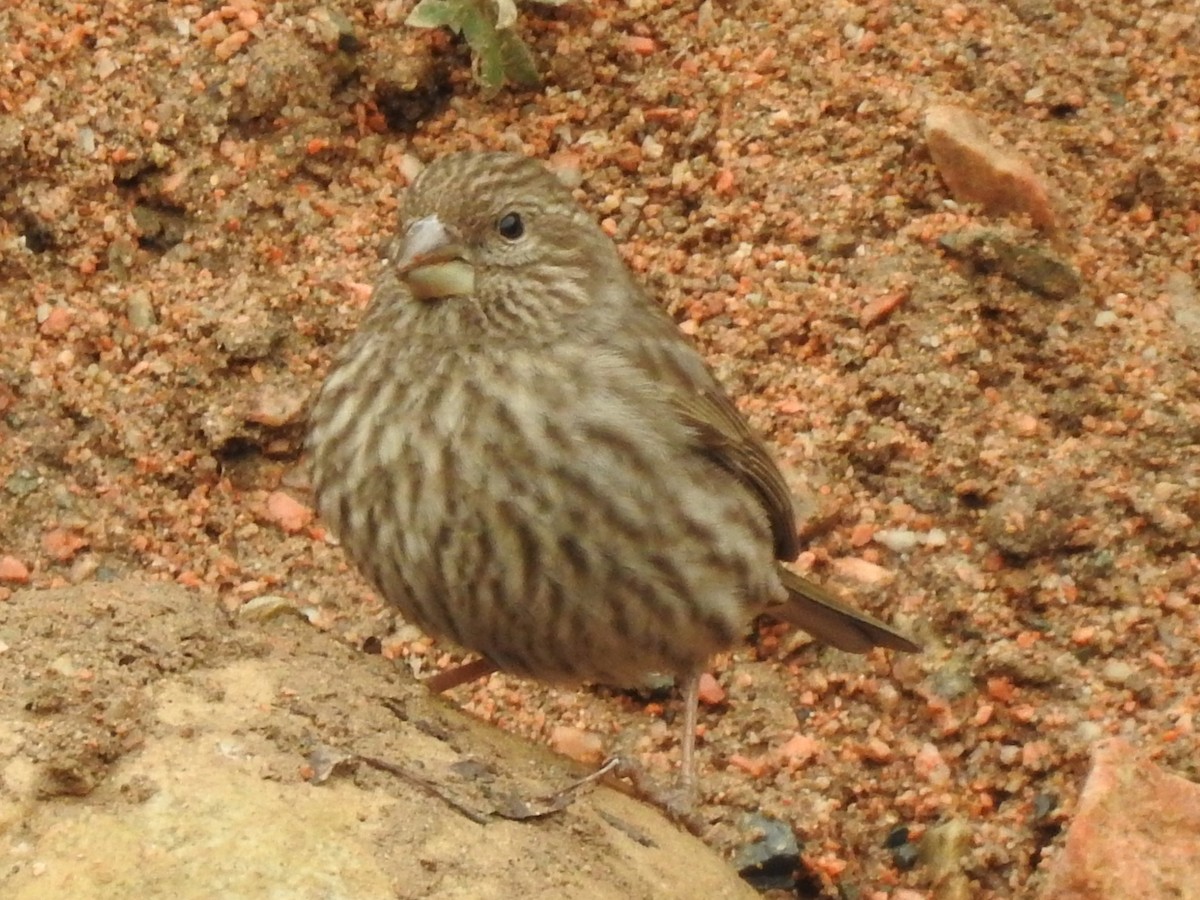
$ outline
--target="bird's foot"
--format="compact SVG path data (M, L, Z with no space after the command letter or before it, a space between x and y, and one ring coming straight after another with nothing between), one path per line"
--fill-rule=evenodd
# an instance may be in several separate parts
M621 756L614 756L607 759L598 769L559 792L559 796L574 793L587 786L602 782L641 801L656 807L675 823L698 835L705 830L704 824L696 814L696 786L688 779L681 777L678 784L671 788L664 788L646 769L633 759Z

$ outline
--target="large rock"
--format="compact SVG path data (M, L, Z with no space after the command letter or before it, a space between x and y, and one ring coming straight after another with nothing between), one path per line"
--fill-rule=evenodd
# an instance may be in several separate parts
M1137 755L1127 742L1114 738L1099 745L1064 846L1054 863L1042 896L1046 900L1193 900L1200 897L1200 785L1171 774Z
M0 893L7 898L213 897L362 898L755 897L754 893L709 849L644 805L603 787L583 792L562 810L541 801L579 776L570 763L545 749L480 723L428 693L381 658L355 652L294 616L234 627L199 596L171 586L126 583L46 592L22 591L0 605L0 694L20 701L0 706ZM322 784L313 783L312 751L335 764ZM398 772L371 767L363 758L386 762Z

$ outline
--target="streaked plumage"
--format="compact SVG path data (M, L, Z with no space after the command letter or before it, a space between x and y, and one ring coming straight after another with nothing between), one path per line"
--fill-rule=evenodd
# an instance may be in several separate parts
M355 563L408 621L489 657L500 669L543 680L634 684L654 671L694 676L713 653L731 647L758 612L782 616L836 647L858 653L876 646L915 651L912 641L777 564L799 554L790 494L777 467L692 347L635 282L614 246L553 175L536 162L506 154L459 154L432 163L407 193L399 236L391 245L366 318L341 355L314 405L310 442L318 509Z

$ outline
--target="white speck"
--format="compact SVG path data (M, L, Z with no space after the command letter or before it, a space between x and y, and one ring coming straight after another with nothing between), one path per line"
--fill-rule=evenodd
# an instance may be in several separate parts
M907 529L886 529L875 532L873 539L894 552L901 553L910 552L922 543L922 535L915 531Z
M947 544L948 538L944 530L937 528L930 530L925 537L925 545L931 547L942 547Z
M105 80L120 68L118 64L105 50L97 51L94 71L97 77L101 80Z
M647 135L644 139L641 147L644 157L648 160L658 160L662 158L664 154L664 146L651 135Z

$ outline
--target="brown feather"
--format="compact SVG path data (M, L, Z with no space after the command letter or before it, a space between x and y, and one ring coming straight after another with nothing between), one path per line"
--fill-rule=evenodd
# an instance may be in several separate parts
M789 601L769 607L762 612L794 624L822 642L841 650L853 653L865 653L877 646L903 652L919 652L920 646L887 624L871 616L854 609L837 599L833 594L809 580L779 565L779 575L789 594Z
M754 492L766 511L771 528L776 559L792 561L800 554L790 490L762 442L751 431L734 406L723 394L708 391L690 396L676 394L671 399L681 419L695 434L698 451L720 467L728 471Z
M638 356L634 360L666 393L671 407L693 435L696 452L728 472L753 493L768 517L777 560L792 561L800 554L791 491L765 445L725 393L702 360L680 336L676 325L659 307L653 307L660 315L645 316L635 323L640 339ZM892 627L839 601L831 592L779 565L779 576L789 595L789 600L764 611L793 624L830 646L852 653L864 653L877 646L904 652L917 652L919 646Z
M765 512L770 525L776 558L790 562L798 556L800 548L795 525L795 516L790 489L763 442L751 428L694 349L681 335L675 323L648 298L643 302L657 314L641 316L638 321L622 323L627 331L638 331L640 353L631 361L648 373L665 396L680 420L693 435L696 452L731 474L753 493ZM632 283L628 290L641 292Z

